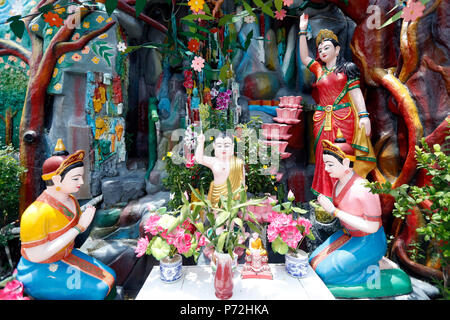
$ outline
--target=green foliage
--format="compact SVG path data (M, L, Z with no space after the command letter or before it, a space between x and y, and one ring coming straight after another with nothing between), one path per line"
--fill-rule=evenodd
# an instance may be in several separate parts
M421 207L422 212L425 214L425 225L417 229L417 233L423 237L424 241L434 241L439 243L439 253L443 267L450 264L450 216L449 212L450 204L450 158L448 144L444 148L437 144L430 148L423 138L421 142L422 147L416 146L416 150L417 168L427 170L427 174L430 178L430 182L424 186L420 187L416 186L410 186L405 184L397 188L393 189L391 183L387 182L381 185L379 182L368 183L373 193L384 194L388 194L394 197L395 201L393 215L402 219L406 217L414 207L420 206L424 201L430 201L431 205L429 209ZM448 142L450 136L446 136Z
M247 210L247 206L258 206L266 199L262 198L248 200L245 188L242 186L233 192L231 188L231 183L227 179L227 185L228 193L226 197L222 196L217 208L214 208L203 191L198 192L190 185L191 190L199 200L192 203L192 210L188 210L187 216L193 221L196 221L200 212L203 212L207 219L207 223L200 222L196 224L197 230L203 234L210 242L217 252L225 253L227 252L233 257L234 249L238 247L244 247L241 240L245 239L245 225L248 225L254 232L261 233L261 227L253 213ZM247 216L253 219L254 223L248 221ZM180 225L184 220L180 219ZM209 228L205 229L206 224Z
M17 148L19 144L18 137L21 113L25 98L27 88L28 78L24 70L12 67L8 69L4 69L0 71L0 114L4 117L7 109L11 108L13 112L17 111L17 113L13 119L13 145ZM0 117L0 144L4 144L5 132L5 122Z
M21 184L20 180L21 174L26 170L20 166L17 154L11 146L10 146L0 148L0 224L0 228L18 219L19 211L19 189Z
M251 121L245 124L239 124L238 127L241 131L240 138L240 143L245 143L245 153L243 157L246 169L246 184L248 188L247 191L254 194L259 195L267 193L274 194L277 190L279 185L276 181L276 177L268 172L270 163L264 164L259 157L257 162L253 161L256 155L260 156L259 149L264 147L261 140L257 139L256 135L260 130L262 122L259 117L253 117ZM267 146L268 159L270 160L271 148Z
M190 168L188 168L183 164L174 164L172 157L172 153L167 153L169 154L165 157L167 177L163 179L163 184L171 193L171 198L167 206L172 209L179 207L182 203L182 193L186 191L190 192L189 184L196 188L201 188L204 190L208 190L210 184L213 179L212 173L210 169L204 166L197 164Z

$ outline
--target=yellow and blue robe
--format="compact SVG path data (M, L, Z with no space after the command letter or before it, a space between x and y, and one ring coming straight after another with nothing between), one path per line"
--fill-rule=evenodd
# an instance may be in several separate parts
M81 210L76 199L71 196L76 206L76 212L73 212L63 204L44 191L25 211L22 216L20 226L21 250L22 256L17 267L17 279L24 284L25 292L35 299L66 300L72 299L81 300L102 300L114 289L115 273L112 269L95 259L74 248L74 240L47 260L38 263L30 261L27 256L25 249L41 245L54 240L78 224Z

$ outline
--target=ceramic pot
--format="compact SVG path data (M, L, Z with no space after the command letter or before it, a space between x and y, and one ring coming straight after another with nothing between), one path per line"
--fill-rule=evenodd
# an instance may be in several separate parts
M182 259L181 255L177 254L172 258L166 257L160 261L160 280L166 283L172 283L177 281L181 279L182 273Z
M225 300L231 298L233 291L233 281L232 260L231 256L227 253L219 253L215 253L216 258L216 262L217 268L214 281L215 295L220 299Z
M308 254L302 250L298 250L295 254L290 252L288 252L285 256L285 265L287 273L291 276L297 278L305 277L306 273L307 275L309 262L308 261Z

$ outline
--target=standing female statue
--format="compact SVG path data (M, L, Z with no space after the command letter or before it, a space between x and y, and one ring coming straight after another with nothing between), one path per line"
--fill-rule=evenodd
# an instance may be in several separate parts
M82 213L78 202L72 194L78 192L83 182L84 169L83 162L85 152L80 150L71 155L66 151L61 139L59 139L52 157L48 158L43 164L42 177L46 184L46 189L23 213L20 224L21 252L22 256L17 267L17 279L23 283L27 294L36 299L55 299L59 300L74 299L102 299L115 293L115 272L106 265L74 248L74 240L78 235L86 230L92 221L96 210L91 205Z
M315 170L312 188L313 193L317 195L322 194L330 198L333 181L325 172L322 156L322 140L334 141L336 139L337 129L341 129L345 139L350 142L356 153L355 172L363 178L376 166L375 159L369 136L371 132L371 124L362 93L359 87L359 71L356 65L351 62L347 62L339 54L341 49L337 36L329 29L321 29L316 39L319 60L315 60L308 56L308 48L306 39L308 20L308 15L302 14L299 25L300 29L300 55L302 63L316 76L315 89L313 97L318 105L313 117L314 125L313 131L314 135Z

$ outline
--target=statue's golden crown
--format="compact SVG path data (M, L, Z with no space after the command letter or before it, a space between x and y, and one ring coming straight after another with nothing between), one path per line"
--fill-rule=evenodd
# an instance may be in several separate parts
M333 39L339 43L338 38L335 33L331 30L327 29L321 29L318 34L316 38L316 43L317 47L324 39Z
M342 149L332 143L328 140L323 140L322 142L323 150L326 150L336 155L340 158L342 159L347 158L351 161L354 162L356 159L357 158L353 155L349 155L342 151Z
M50 180L53 176L61 174L65 169L74 164L78 162L83 162L85 154L85 151L79 150L71 155L67 156L53 156L48 159L44 162L43 169L42 179L45 181ZM55 151L64 151L65 147L61 140L58 140L56 147L55 146Z

